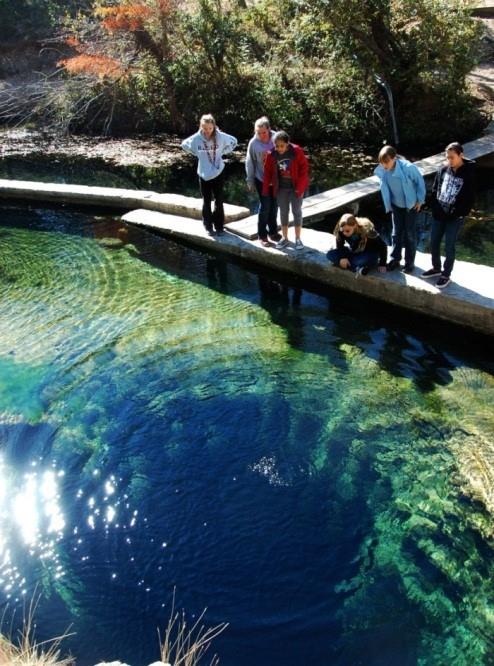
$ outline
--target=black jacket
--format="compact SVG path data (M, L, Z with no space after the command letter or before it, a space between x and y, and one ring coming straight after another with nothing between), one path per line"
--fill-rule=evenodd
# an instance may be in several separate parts
M387 247L384 241L376 231L373 228L367 236L365 242L362 246L361 237L359 236L346 237L340 230L336 236L336 245L338 249L343 249L347 245L352 253L358 253L363 251L376 252L379 256L379 266L386 266L387 256Z
M475 189L475 162L465 159L463 165L455 171L448 165L440 168L437 173L434 182L432 190L432 212L434 217L439 220L452 220L457 218L466 216L470 211L474 203Z

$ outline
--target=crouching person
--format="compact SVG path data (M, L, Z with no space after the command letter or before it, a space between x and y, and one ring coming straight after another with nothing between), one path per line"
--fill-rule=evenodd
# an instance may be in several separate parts
M379 272L386 272L387 246L374 227L373 223L366 218L358 218L351 214L344 214L338 222L333 232L336 238L336 248L329 251L326 256L334 265L344 269L348 269L358 274L366 275L372 267L378 266Z

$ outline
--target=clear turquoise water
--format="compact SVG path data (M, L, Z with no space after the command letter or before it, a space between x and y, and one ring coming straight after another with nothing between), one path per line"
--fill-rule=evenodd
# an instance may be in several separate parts
M0 212L0 599L8 620L19 625L25 600L40 594L36 616L39 640L59 634L70 625L75 634L64 642L83 666L117 658L137 666L159 659L157 629L166 625L174 587L178 604L193 618L207 607L205 623L229 622L230 626L214 644L224 666L377 665L492 663L494 637L493 418L494 379L492 349L465 338L456 343L445 330L422 332L422 323L394 322L365 303L282 284L278 277L258 273L102 217L65 211L8 207Z
M24 157L11 157L0 160L0 177L25 180L40 180L44 182L60 182L180 193L194 197L199 196L195 164L193 160L170 167L145 167L137 165L117 166L99 159L69 158L61 155L57 160L51 155L31 154ZM478 164L476 178L477 190L475 206L460 233L457 245L457 259L494 266L494 170L482 165L482 161ZM328 146L324 147L314 147L309 150L311 174L310 195L371 175L375 165L372 157L356 150ZM258 207L257 195L248 193L245 184L244 163L232 162L227 165L225 188L225 201L249 207L254 214ZM389 244L391 244L391 218L384 213L380 196L376 195L363 201L360 208L361 215L370 217ZM428 211L422 215L419 221L419 251L429 252L431 217ZM316 223L315 228L332 232L341 210ZM429 187L433 184L430 177L427 182Z

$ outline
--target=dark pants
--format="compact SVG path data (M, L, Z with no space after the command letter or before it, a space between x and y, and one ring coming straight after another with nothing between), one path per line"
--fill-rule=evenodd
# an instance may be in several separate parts
M255 180L255 184L260 200L260 205L258 215L258 235L259 239L267 239L268 234L273 235L277 234L277 218L278 206L276 198L273 195L273 190L272 186L270 187L269 194L265 196L262 193L263 183L256 178Z
M347 258L350 262L351 270L355 271L359 268L365 266L372 267L378 264L379 258L378 252L365 251L357 253L354 253L345 247L341 249L334 249L327 252L326 256L335 266L339 266L340 259Z
M431 250L433 269L441 271L441 264L440 247L443 236L445 237L445 259L444 266L441 273L446 277L450 277L455 261L455 245L458 234L464 222L464 218L460 217L452 220L440 221L433 218L432 222L431 237Z
M207 181L199 177L199 183L201 194L203 198L202 216L204 225L207 231L211 231L214 227L216 231L222 231L224 223L223 193L224 177L224 171L216 177ZM211 211L212 198L215 202L214 207L214 212Z
M405 266L410 267L414 266L417 244L417 211L414 209L409 210L405 208L400 208L392 205L392 243L391 258L399 262L401 259L403 247L405 250Z

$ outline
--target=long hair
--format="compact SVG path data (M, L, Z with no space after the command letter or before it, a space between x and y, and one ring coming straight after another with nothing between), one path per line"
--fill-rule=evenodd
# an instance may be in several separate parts
M218 128L215 119L212 114L203 114L200 119L200 123L199 127L200 127L202 123L212 124L214 129L213 128L212 139L213 137L216 141L216 133Z
M376 238L378 234L372 222L368 218L356 217L352 214L348 213L341 216L337 223L333 232L335 236L337 236L342 233L342 228L345 226L350 226L354 227L356 233L359 237L359 242L354 252L361 252L364 250L368 238Z

